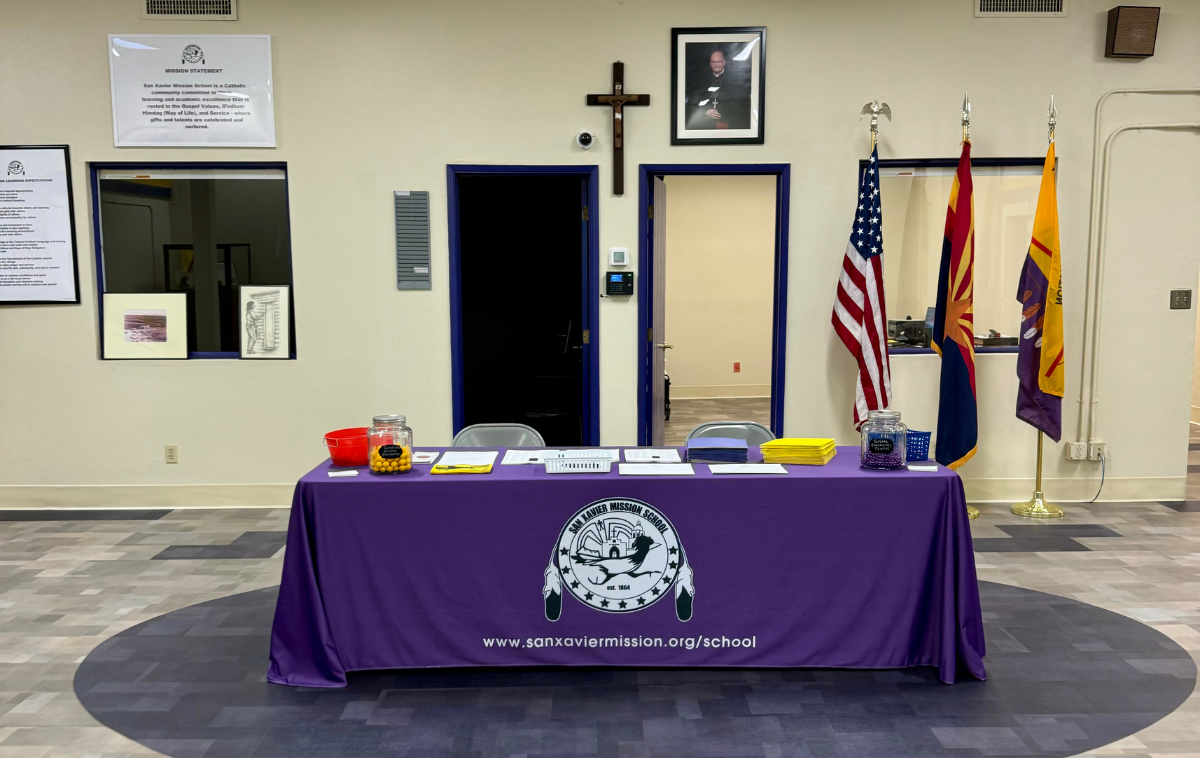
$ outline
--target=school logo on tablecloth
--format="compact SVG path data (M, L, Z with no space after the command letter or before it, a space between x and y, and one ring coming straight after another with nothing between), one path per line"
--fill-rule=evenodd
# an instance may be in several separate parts
M589 607L606 613L627 613L645 609L673 592L678 618L684 622L691 618L694 593L691 568L674 527L666 517L646 503L628 498L608 498L591 503L572 516L561 531L551 560L545 571L544 595L546 616L550 621L557 621L561 614L564 590Z

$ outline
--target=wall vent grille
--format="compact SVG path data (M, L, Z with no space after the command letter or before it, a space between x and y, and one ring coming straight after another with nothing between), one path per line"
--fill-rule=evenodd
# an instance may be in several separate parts
M431 272L429 206L429 191L396 191L395 198L397 287L401 290L431 290Z
M1067 0L973 0L975 8L975 17L1067 17Z
M232 20L237 20L237 0L143 0L142 18L151 19Z

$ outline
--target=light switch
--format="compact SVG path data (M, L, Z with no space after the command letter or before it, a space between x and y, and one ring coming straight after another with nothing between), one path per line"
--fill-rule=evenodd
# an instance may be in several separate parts
M1191 309L1192 290L1188 289L1176 289L1171 291L1170 296L1170 309Z

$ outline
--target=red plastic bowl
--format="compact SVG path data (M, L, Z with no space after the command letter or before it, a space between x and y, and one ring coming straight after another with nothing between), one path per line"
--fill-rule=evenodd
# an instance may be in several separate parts
M339 466L362 466L368 464L368 449L367 434L370 429L366 427L342 429L325 434L324 442L328 449L334 465Z

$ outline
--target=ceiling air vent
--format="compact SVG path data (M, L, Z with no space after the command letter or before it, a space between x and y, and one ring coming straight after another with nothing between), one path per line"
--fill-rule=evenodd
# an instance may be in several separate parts
M1067 17L1067 0L973 0L974 6L974 16L979 17Z
M237 0L143 0L142 18L149 19L230 20L237 20Z

